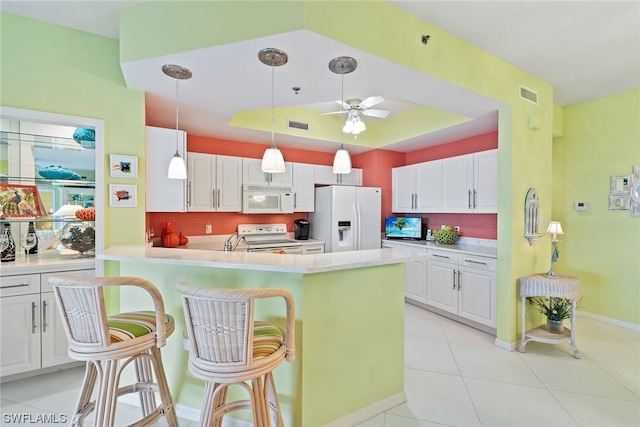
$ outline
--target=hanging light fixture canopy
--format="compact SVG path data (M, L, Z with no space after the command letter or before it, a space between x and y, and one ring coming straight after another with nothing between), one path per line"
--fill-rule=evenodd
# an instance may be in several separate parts
M176 151L170 162L168 170L168 178L173 179L187 179L185 160L180 156L179 149L179 114L178 91L178 84L179 80L184 80L189 79L193 76L190 70L181 66L173 64L167 64L162 66L162 71L168 76L176 79Z
M341 145L335 155L333 165L333 174L347 174L351 172L351 161L349 153L344 147L343 140L343 133L354 133L360 133L364 128L364 124L358 116L353 115L349 111L349 116L345 124L340 133L341 137ZM332 59L329 63L329 68L333 73L341 75L341 105L344 105L344 75L353 72L357 67L357 62L353 57L341 56ZM360 121L358 125L352 118L353 116ZM358 132L354 132L354 130L357 125Z
M258 54L258 58L262 63L271 67L272 71L272 102L271 131L271 146L266 149L262 159L261 168L264 173L281 173L285 172L285 164L283 156L280 150L276 147L275 140L275 104L274 100L275 94L275 84L274 73L275 67L285 65L288 61L288 55L281 50L273 48L264 48Z

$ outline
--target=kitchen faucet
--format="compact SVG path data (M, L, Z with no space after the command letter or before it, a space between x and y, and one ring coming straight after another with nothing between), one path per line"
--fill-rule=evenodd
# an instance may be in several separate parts
M235 232L229 236L224 243L224 252L234 251L237 247L240 242L243 241L246 243L245 237L243 236L239 236L237 232ZM237 239L234 245L231 244L231 240L236 235Z

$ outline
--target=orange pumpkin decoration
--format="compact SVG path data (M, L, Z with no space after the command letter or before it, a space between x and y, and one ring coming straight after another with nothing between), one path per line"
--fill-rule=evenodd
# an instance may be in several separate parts
M177 247L180 243L180 239L179 234L173 231L168 231L170 232L166 233L162 239L163 246L169 248L173 248Z
M85 221L95 221L96 213L96 211L95 206L90 206L90 207L82 209L77 210L75 214L77 218L78 218Z
M181 233L183 232L180 232L179 235L179 245L187 245L188 243L188 238Z

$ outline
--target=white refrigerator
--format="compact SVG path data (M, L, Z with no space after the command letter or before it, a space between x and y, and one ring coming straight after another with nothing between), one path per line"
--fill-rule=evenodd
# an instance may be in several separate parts
M381 188L371 187L337 186L316 187L315 194L315 211L309 214L310 228L310 238L325 241L325 252L341 252L368 249L377 249L381 247Z

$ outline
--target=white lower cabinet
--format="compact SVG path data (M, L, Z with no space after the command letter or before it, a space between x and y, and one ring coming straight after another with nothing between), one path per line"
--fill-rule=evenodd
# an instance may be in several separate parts
M6 376L64 364L74 361L67 356L68 343L53 291L48 284L48 278L51 273L3 276L0 288L0 342L2 343L0 353L0 375ZM61 271L55 273L95 276L95 269Z
M417 260L413 260L405 262L405 297L412 300L423 303L427 303L427 252L426 248L421 248L416 245L393 241L383 240L382 247L394 247L412 251L412 255L425 255Z
M491 258L434 249L429 249L430 258L428 262L427 279L429 285L427 289L426 304L492 328L496 328L496 260Z

